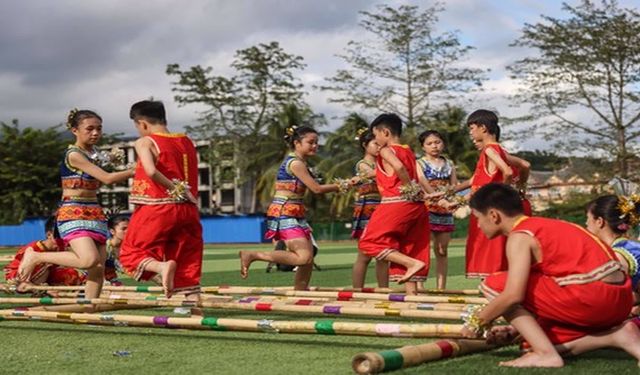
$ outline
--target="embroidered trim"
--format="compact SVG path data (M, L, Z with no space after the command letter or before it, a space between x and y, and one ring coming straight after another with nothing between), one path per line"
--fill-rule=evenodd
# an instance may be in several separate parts
M612 260L586 273L578 274L574 274L562 277L554 277L553 279L557 282L559 286L573 285L578 284L585 284L600 280L605 277L621 269L621 264L617 261Z

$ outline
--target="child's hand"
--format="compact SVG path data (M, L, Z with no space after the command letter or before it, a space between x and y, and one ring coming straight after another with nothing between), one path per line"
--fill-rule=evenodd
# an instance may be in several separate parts
M464 325L461 331L461 335L466 338L475 339L480 337L480 336L476 330L471 329L465 325Z
M359 176L354 176L349 180L349 184L352 186L354 186L360 183L361 181L361 177Z
M453 211L458 208L459 204L455 202L451 202L446 199L440 199L437 203L437 205L450 211Z
M196 205L198 205L198 201L193 195L190 190L187 190L184 195L187 199L187 201L188 201Z
M433 193L428 193L424 192L424 198L430 200L434 200L438 198L441 198L445 196L446 192L442 191L438 191Z

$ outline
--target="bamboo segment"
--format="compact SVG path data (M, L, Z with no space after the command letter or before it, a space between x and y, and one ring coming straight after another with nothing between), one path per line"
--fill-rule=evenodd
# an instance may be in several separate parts
M195 301L187 300L174 300L168 299L160 300L153 298L142 299L108 298L87 299L59 298L44 297L42 298L0 298L0 304L30 304L53 305L69 304L86 305L126 305L136 307L194 307L230 310L245 310L259 312L281 312L301 314L332 315L339 315L373 317L400 317L422 319L460 320L466 315L466 311L458 311L401 309L389 308L386 304L377 307L363 306L347 306L330 303L321 305L301 304L288 304L276 301L270 302L260 302L254 299L235 302L219 302L208 300Z
M496 348L496 346L488 344L483 340L477 340L462 339L458 340L441 340L434 342L412 346L406 346L398 349L379 352L368 352L355 355L352 360L352 367L354 371L359 374L375 374L419 365L423 363L484 351Z
M210 317L202 318L189 317L148 316L109 314L69 313L23 310L0 310L0 317L7 319L15 318L19 319L28 318L35 321L46 319L58 322L90 324L109 322L117 326L138 325L152 327L198 329L207 329L221 331L239 331L306 334L371 336L390 337L412 337L416 338L437 337L447 337L454 338L461 337L462 324L390 324L347 322L339 322L331 320L303 321L289 321L229 319Z
M371 287L367 288L335 287L309 287L308 291L344 291L364 293L404 293L405 289L403 288L387 288ZM422 294L447 295L460 295L479 296L481 292L477 289L447 290L445 289L419 289L417 293Z

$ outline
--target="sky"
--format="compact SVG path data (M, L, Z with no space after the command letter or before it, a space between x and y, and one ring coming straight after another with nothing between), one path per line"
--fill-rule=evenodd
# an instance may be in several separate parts
M315 112L322 113L329 119L329 129L338 126L340 119L351 109L327 101L329 94L312 89L346 65L338 56L350 40L360 40L364 34L358 25L359 11L374 10L379 1L353 0L191 0L187 1L169 0L138 1L122 0L99 1L95 0L0 0L0 52L0 121L7 122L17 118L24 127L44 128L64 122L68 111L74 107L96 110L103 117L105 131L109 133L121 132L133 135L135 131L127 115L131 103L151 97L165 101L169 122L174 131L182 130L183 126L196 124L200 107L193 105L180 107L174 102L171 83L173 78L165 74L166 64L177 63L184 69L194 65L211 66L216 74L232 74L229 66L236 50L277 40L286 52L302 56L307 66L300 78L308 92L306 99ZM463 98L467 112L483 107L497 110L503 115L516 117L524 109L511 107L508 98L516 86L509 76L505 66L532 52L508 46L519 36L524 24L541 21L541 14L562 18L561 2L552 0L448 0L444 4L445 10L439 14L438 32L457 30L461 43L475 47L462 63L469 66L491 70L484 85L484 92ZM426 1L389 1L385 4L434 4ZM525 144L523 148L537 148L544 144L539 139ZM619 2L624 6L631 4L630 0Z

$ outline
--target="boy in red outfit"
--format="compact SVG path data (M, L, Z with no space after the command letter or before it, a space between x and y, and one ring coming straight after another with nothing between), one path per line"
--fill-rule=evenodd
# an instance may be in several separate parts
M134 144L138 159L129 202L137 205L131 218L130 224L120 251L120 261L125 270L137 280L148 280L158 273L161 277L166 296L176 293L186 294L192 300L199 297L203 246L202 232L196 198L198 178L197 155L193 142L184 134L170 133L167 128L165 110L161 101L141 101L131 106L130 115L141 136Z
M370 126L380 150L376 163L376 182L382 198L381 203L371 216L370 221L363 233L358 245L360 252L370 257L391 262L389 272L390 279L399 283L406 283L406 294L417 294L417 283L426 280L429 266L429 229L428 212L422 200L426 197L433 198L444 195L440 193L434 193L428 182L418 186L415 157L410 147L400 144L399 138L402 131L402 121L396 114L382 114L375 119ZM422 189L431 194L424 195Z
M640 332L632 321L618 327L630 313L633 301L629 278L623 271L612 249L580 226L559 220L524 216L521 198L516 190L504 184L493 183L480 188L471 199L470 205L482 231L491 239L499 235L508 235L506 254L508 261L508 272L493 273L479 287L490 301L486 307L476 310L467 319L462 333L468 337L476 337L489 328L489 323L502 315L531 347L531 351L519 358L501 365L517 367L561 367L564 363L558 352L575 354L605 346L618 346L640 359L640 348L637 344Z
M22 282L18 281L18 268L27 249L32 249L37 252L56 251L65 251L64 243L58 233L56 226L56 218L53 216L46 221L45 226L46 239L33 242L19 249L11 262L5 266L4 270L5 278L8 282L16 284L16 288L19 292L23 292L27 291L29 286L45 284L52 285L65 285L69 286L80 285L84 283L85 279L84 275L74 268L58 266L53 264L43 263L37 265L27 280Z
M493 182L511 183L513 176L513 169L508 165L507 156L504 150L496 140L499 133L498 118L495 113L487 110L478 110L470 114L467 120L470 135L474 142L483 144L476 167L471 180L471 195L483 186ZM482 278L494 272L506 270L506 259L503 252L507 237L501 236L489 240L478 227L477 219L471 214L466 245L466 278Z

